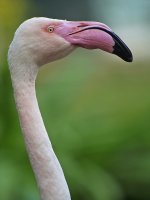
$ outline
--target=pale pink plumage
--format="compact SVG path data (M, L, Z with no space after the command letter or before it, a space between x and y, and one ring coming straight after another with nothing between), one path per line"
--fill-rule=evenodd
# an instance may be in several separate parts
M71 200L70 195L64 175L60 165L54 152L43 122L36 98L35 86L35 82L38 71L41 66L47 63L61 58L67 55L77 47L83 47L91 49L95 48L99 48L118 55L125 60L130 62L132 59L132 54L125 44L105 25L98 22L71 22L63 20L57 20L45 18L34 18L24 22L17 30L9 49L8 58L15 99L19 116L21 126L27 149L31 163L37 182L40 192L41 200Z

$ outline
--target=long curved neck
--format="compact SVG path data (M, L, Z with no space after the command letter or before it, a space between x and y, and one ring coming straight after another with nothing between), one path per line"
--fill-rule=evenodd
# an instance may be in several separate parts
M22 131L24 137L27 150L30 160L37 182L40 191L41 199L44 200L71 200L70 195L66 181L61 167L54 152L50 141L43 122L36 97L34 77L31 82L30 79L25 81L21 81L17 82L17 79L12 78L14 90L14 94L18 112Z

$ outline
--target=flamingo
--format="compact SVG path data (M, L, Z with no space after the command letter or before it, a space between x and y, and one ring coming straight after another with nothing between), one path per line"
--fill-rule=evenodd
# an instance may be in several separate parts
M15 100L20 122L20 124L25 142L26 147L40 193L41 200L71 200L70 194L63 171L57 158L54 152L43 121L39 108L36 96L35 85L36 76L40 68L45 64L64 57L78 47L82 47L88 49L100 49L117 55L127 62L132 62L132 53L122 40L107 26L104 24L99 22L79 21L70 21L53 19L41 17L32 18L22 23L16 31L13 40L10 45L8 53L8 60Z

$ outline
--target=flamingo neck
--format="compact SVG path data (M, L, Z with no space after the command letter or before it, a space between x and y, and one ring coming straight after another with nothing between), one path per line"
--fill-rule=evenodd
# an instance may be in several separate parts
M71 200L70 195L66 181L61 167L54 152L46 130L43 121L39 108L36 96L35 87L35 78L33 78L31 82L30 79L17 82L17 78L16 80L13 76L12 79L14 90L14 94L18 112L20 121L20 123L24 138L27 150L30 160L37 182L40 192L41 200Z

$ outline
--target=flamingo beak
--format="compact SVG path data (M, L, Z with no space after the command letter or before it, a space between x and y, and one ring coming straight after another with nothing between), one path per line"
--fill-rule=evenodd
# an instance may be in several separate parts
M58 29L58 34L60 35L72 44L81 47L89 49L100 49L105 51L116 55L123 59L123 60L128 62L132 62L133 58L132 54L130 50L127 46L120 38L120 37L115 34L109 27L104 24L97 22L73 22L65 21L63 24L63 30L62 28Z

